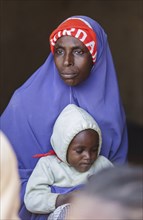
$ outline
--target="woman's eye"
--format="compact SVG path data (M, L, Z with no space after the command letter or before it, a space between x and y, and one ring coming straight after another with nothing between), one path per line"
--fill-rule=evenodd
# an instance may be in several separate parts
M80 55L84 54L84 51L80 49L78 49L74 50L74 52L75 54Z
M55 53L59 55L63 54L64 52L64 50L60 48L56 48L58 49L55 49Z

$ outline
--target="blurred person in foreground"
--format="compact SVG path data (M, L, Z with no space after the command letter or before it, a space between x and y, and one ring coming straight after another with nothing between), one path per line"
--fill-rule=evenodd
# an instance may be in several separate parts
M18 172L17 164L17 160L15 154L12 149L11 145L5 135L0 131L0 140L1 144L0 151L0 219L3 220L19 220L18 213L20 201L19 197L20 187L20 182Z
M136 166L130 165L126 166L105 168L105 169L92 176L89 180L84 192L79 196L74 198L72 202L68 216L65 218L68 220L75 220L73 219L80 220L91 219L98 220L108 220L106 219L115 220L143 220L143 167Z

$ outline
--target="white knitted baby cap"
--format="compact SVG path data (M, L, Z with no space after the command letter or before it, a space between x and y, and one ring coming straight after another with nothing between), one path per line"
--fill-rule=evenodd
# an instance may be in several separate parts
M51 138L51 144L53 148L57 155L63 162L68 163L66 159L67 151L69 145L75 136L80 132L87 129L92 129L96 131L98 133L99 137L99 145L98 154L100 153L102 140L101 133L101 131L98 125L92 116L83 109L79 107L74 104L68 104L63 110L58 117L54 125L53 132Z

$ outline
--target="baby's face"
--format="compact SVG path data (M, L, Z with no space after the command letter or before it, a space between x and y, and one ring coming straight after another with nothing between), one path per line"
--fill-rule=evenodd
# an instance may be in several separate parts
M98 155L99 140L99 136L97 132L93 130L89 129L87 130L85 130L76 135L72 141L71 142L68 149L67 156L67 160L70 165L74 167L77 171L81 172L85 172L88 171L96 159Z

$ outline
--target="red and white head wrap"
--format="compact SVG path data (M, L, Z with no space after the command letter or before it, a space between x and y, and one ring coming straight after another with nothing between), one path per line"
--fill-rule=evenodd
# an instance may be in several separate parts
M50 36L50 42L51 52L54 53L54 47L58 39L63 36L71 36L76 38L82 42L88 49L92 57L93 62L94 64L96 60L97 50L97 44L96 35L91 26L88 22L83 19L74 17L70 17L72 18L69 18L63 22L54 30Z

